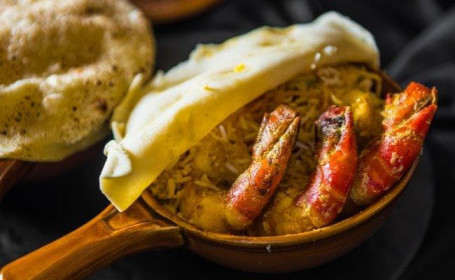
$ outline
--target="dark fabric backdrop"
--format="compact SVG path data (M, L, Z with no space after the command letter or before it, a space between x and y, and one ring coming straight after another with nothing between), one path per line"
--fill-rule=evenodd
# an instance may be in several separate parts
M338 1L296 0L226 0L222 4L195 18L177 23L155 27L157 42L157 69L166 70L185 59L197 43L216 43L263 25L284 26L295 23L308 22L327 11L336 10L350 17L371 31L376 38L381 54L382 65L403 87L409 80L416 80L430 86L437 86L439 93L439 109L426 143L425 153L412 184L387 223L369 242L333 264L305 272L288 275L270 276L242 274L214 265L184 250L143 254L115 264L95 275L90 279L164 279L187 278L206 279L226 276L230 278L267 279L277 278L286 279L366 279L395 279L399 275L401 279L455 279L455 217L453 208L455 196L455 170L453 162L455 158L455 83L455 6L453 1L443 0L383 0L379 1L351 0ZM100 147L96 158L84 166L50 182L19 186L13 189L0 205L0 265L7 263L73 230L93 217L108 204L98 189L97 178L104 162ZM360 273L361 277L349 277L349 273L337 272L343 270L363 270L367 259L372 259L380 250L382 259L371 273L377 277L367 277ZM400 254L388 257L386 251L382 250L384 246L395 247ZM404 272L389 262L398 262L402 256L412 259L411 263L407 260L400 264ZM415 216L422 219L422 223L415 223ZM382 273L388 269L397 269L392 273ZM413 216L414 220L406 222L406 217ZM415 248L400 247L404 243ZM416 242L405 242L414 238ZM395 275L386 278L381 275ZM332 273L325 271L335 269Z

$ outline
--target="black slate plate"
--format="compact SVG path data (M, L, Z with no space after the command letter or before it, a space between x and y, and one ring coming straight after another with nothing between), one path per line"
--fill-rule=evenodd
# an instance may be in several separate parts
M18 186L10 192L0 206L0 265L3 265L65 234L86 222L106 206L107 202L99 192L97 179L104 160L100 150L93 160L77 170L53 181L41 184ZM316 279L397 279L409 264L416 253L422 241L429 223L434 199L434 190L431 165L428 155L424 153L416 172L408 187L399 200L391 216L374 236L364 244L345 256L327 265L308 270L280 276L284 279L302 279L307 276ZM190 278L211 279L222 276L231 278L266 279L277 277L277 275L263 275L244 273L225 268L205 260L184 249L145 253L122 260L90 277L94 280L105 279L115 280L138 279L186 279Z

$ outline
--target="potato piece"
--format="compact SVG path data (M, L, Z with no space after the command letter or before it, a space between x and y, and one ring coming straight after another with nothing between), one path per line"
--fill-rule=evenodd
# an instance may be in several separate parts
M195 169L199 171L203 174L207 174L211 178L215 178L226 177L224 164L226 161L227 154L227 150L221 142L211 138L209 134L202 142L200 147L198 147L196 154L193 160L193 165Z
M229 228L224 219L225 211L225 192L222 191L218 192L213 192L211 191L198 189L197 186L187 185L184 190L183 198L180 205L180 212L186 220L188 220L203 230L215 232L229 232Z
M381 133L382 129L381 123L382 121L382 117L380 113L380 108L383 102L378 98L369 93L357 90L353 90L345 96L344 100L347 104L351 104L351 108L353 113L354 123L356 131L359 144L363 146L365 144L373 138Z
M248 147L244 142L236 141L229 143L216 139L209 135L201 141L201 144L198 148L195 156L193 160L193 165L196 172L201 172L197 175L206 174L210 179L210 180L216 183L218 187L222 187L229 188L235 180L249 165L251 157ZM243 158L248 160L240 164L237 163L230 159L238 159ZM238 137L238 135L233 135L233 137Z

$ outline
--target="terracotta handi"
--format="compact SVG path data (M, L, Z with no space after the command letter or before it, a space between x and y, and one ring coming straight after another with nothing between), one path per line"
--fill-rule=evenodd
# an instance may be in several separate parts
M132 0L131 2L143 10L144 13L151 18L154 24L163 24L186 19L192 16L202 13L208 9L217 5L223 1L219 0Z
M98 143L83 151L74 154L61 161L55 162L36 162L8 159L0 159L0 202L14 186L21 182L27 184L38 182L43 182L51 178L55 178L67 173L93 158L99 151L102 143Z
M3 280L20 279L80 279L124 256L143 251L183 246L196 253L212 261L235 269L258 272L288 272L321 265L348 252L371 236L379 227L388 215L394 203L408 183L415 169L419 156L415 160L407 161L409 170L403 169L404 174L396 183L392 182L393 188L383 186L383 195L362 211L350 217L328 226L300 233L277 236L268 236L258 237L215 233L201 230L189 222L172 213L152 196L150 192L146 192L126 211L120 213L111 206L85 225L60 239L7 265L0 271ZM415 134L411 135L409 143L418 143L412 147L421 147L421 134L427 128L418 125L413 120L419 120L435 101L434 91L430 91L430 97L410 111L402 111L395 107L401 117L393 120L386 117L385 125L389 126L389 121L400 123L398 130L402 127L417 127ZM330 119L330 113L344 116L341 125L346 127L341 135L349 135L349 109L332 107L326 115ZM387 133L361 157L359 163L361 167L369 156L379 160L385 160L377 155L377 146L388 142L384 139L388 138ZM380 73L383 80L383 93L400 92L400 88L384 73ZM337 140L344 146L356 145L348 138L347 142ZM389 135L395 135L397 130L392 130ZM395 102L392 96L388 106ZM303 194L302 199L308 199L307 195ZM345 190L344 186L340 185L340 190Z

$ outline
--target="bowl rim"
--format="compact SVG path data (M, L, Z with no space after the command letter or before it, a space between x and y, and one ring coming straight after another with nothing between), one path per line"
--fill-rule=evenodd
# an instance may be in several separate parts
M162 217L181 228L185 233L209 243L216 243L230 246L248 248L259 248L263 249L268 246L279 247L285 247L305 244L319 240L329 238L361 224L377 214L397 199L406 187L414 172L418 164L419 158L414 161L412 166L398 182L386 193L379 199L367 207L356 214L328 226L301 233L273 236L247 236L227 234L204 231L198 228L191 223L179 217L171 212L164 206L159 203L150 192L144 192L142 198L146 203Z
M393 186L380 198L373 203L352 216L346 218L328 226L300 233L275 236L247 236L218 233L205 231L196 227L196 226L171 212L164 206L148 191L144 191L141 197L154 211L162 217L181 228L184 234L197 238L202 242L246 249L259 249L264 250L273 246L273 249L301 245L332 237L363 223L377 214L397 199L406 187L412 176L418 164L420 156L418 156L411 167L394 186ZM383 80L382 84L383 88L382 93L402 91L401 87L389 76L382 70L369 69L380 75Z

